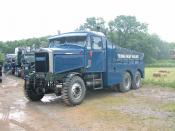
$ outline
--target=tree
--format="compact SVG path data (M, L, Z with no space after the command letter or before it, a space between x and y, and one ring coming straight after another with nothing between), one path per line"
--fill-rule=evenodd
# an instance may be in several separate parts
M0 51L2 54L13 53L14 53L15 50L13 50L17 47L33 47L34 44L36 48L43 47L48 47L48 42L47 40L48 36L45 37L35 38L34 38L19 40L11 41L1 42L0 40Z
M4 55L1 51L0 53L0 62L3 62L4 58Z
M105 28L105 23L104 19L100 17L97 18L93 17L89 17L91 18L87 18L85 23L81 25L80 26L80 27L75 30L81 31L85 30L98 31L102 32L106 34L107 30L106 26Z
M142 23L138 21L137 20L135 16L129 16L119 15L121 16L117 16L114 20L109 22L109 28L110 32L116 32L118 35L118 40L117 40L119 45L127 44L131 36L139 33L147 33L147 24L143 23Z

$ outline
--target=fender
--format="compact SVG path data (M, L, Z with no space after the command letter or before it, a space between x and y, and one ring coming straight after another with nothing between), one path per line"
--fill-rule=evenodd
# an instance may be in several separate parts
M81 74L77 72L71 72L69 73L65 76L70 78L77 75L80 76L81 76Z

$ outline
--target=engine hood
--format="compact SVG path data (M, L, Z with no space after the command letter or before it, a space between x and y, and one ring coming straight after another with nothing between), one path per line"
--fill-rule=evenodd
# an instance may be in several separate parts
M77 48L79 49L75 48L77 49L73 48L42 48L38 51L45 52L47 52L55 54L67 54L69 55L74 54L72 55L78 54L76 55L80 54L84 54L84 52L82 48Z
M67 48L64 47L60 48L62 47L58 48L43 48L38 51L41 52L48 52L49 56L49 71L53 73L62 73L64 72L73 70L78 69L84 67L85 62L84 59L84 48L75 48L71 47Z

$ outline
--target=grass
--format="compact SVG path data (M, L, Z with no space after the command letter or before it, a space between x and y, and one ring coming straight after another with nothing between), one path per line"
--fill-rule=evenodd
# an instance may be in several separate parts
M175 103L166 103L168 104L164 104L161 106L161 110L162 109L169 112L175 112Z
M166 59L164 60L156 60L152 63L150 64L146 64L146 67L175 67L175 60L171 59Z
M164 68L152 68L149 67L145 68L145 77L143 83L146 84L158 85L164 87L170 87L175 88L175 68L166 68L168 67ZM168 76L154 77L153 78L153 73L158 72L160 71L158 70L166 70L170 72L170 73L165 74Z

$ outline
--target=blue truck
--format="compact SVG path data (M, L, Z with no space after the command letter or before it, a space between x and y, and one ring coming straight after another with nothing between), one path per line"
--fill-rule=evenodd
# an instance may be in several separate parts
M126 92L132 89L136 89L140 88L141 84L141 79L144 78L144 54L131 50L119 47L115 44L110 42L103 33L98 32L86 31L80 32L71 32L53 36L48 39L49 43L49 48L43 48L36 52L35 53L35 70L28 75L25 79L24 91L27 98L31 101L37 101L42 99L45 94L54 93L61 96L62 101L68 106L72 106L80 104L85 99L86 91L91 88L95 90L108 88L112 88L121 92Z
M33 52L24 52L23 54L22 50L20 51L19 49L17 56L16 64L15 69L15 74L16 76L24 78L25 75L29 75L27 74L31 71L35 61L35 56Z

